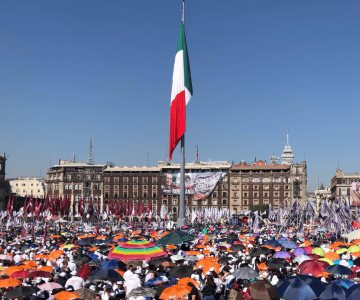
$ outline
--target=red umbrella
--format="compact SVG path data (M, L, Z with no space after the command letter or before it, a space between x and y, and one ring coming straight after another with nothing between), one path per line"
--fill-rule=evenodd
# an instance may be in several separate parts
M53 277L51 273L43 271L34 271L29 274L29 278L40 278L38 277L47 278L51 278Z
M322 276L323 272L325 272L325 270L329 265L328 263L324 261L314 260L308 260L303 262L299 265L299 269L303 275L304 274L311 275L317 277Z
M28 270L24 270L22 271L17 271L11 274L10 277L11 278L17 278L24 279L30 276L28 275L30 274Z

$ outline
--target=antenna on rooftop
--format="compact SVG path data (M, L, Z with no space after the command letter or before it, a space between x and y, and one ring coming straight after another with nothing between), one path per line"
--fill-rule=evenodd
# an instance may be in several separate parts
M76 152L74 152L73 155L73 163L76 163Z
M92 138L90 138L89 143L88 161L86 162L89 164L94 164L93 153L93 142Z

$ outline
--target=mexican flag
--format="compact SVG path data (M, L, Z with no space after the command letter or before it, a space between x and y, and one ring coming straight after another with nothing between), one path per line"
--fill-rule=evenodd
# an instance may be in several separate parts
M193 93L190 70L189 60L184 27L184 23L182 21L180 28L175 59L173 74L170 108L170 129L169 152L169 158L171 161L173 152L186 130L186 105L188 104Z

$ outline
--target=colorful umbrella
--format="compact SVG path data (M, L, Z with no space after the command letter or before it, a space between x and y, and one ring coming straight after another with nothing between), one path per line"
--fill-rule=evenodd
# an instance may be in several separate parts
M126 241L128 242L121 243L111 251L108 255L109 259L113 259L125 261L136 260L144 261L148 261L154 258L162 257L167 256L167 253L163 251L160 247L151 242L145 240L137 241L139 240Z
M174 285L164 289L159 298L159 299L166 300L184 297L190 293L192 289L190 286L186 285Z
M327 263L323 261L313 260L308 260L310 261L306 261L302 262L299 266L299 269L303 275L304 274L313 275L313 276L318 277L322 275L325 270L326 267L328 267L328 263Z
M6 288L19 286L21 283L21 281L17 279L11 278L9 279L0 279L0 288Z
M324 256L325 252L322 248L313 248L311 253L314 254L318 255L319 256Z
M62 291L54 295L55 299L58 300L68 300L79 299L80 297L80 295L75 292L72 292Z

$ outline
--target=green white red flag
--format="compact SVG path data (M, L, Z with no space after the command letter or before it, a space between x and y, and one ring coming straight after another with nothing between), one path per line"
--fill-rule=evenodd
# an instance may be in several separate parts
M188 104L193 93L190 70L189 60L184 27L184 23L181 22L180 30L178 40L173 73L170 109L170 128L169 151L169 159L172 160L172 155L178 143L184 135L186 128L186 105Z

